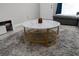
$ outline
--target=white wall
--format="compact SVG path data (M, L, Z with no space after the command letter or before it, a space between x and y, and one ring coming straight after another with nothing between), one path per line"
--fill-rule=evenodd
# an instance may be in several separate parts
M40 17L47 19L53 19L53 15L57 14L56 13L57 3L40 3Z
M63 3L62 6L62 14L67 15L72 15L73 16L74 15L75 16L78 11L79 13L79 3Z
M40 3L40 17L44 18L45 19L52 19L53 13L53 9L51 9L51 4L53 3Z
M4 19L6 20L11 19L13 23L13 26L15 26L27 20L32 19L38 18L40 15L39 11L41 10L39 10L40 8L39 9L40 5L39 3L0 3L0 21Z
M56 13L57 5L57 3L53 3L53 15L57 14Z
M13 24L13 27L17 26L18 24L22 23L27 20L32 19L33 19L37 18L42 17L46 19L52 19L53 14L55 14L56 5L55 3L53 7L52 5L53 9L51 9L51 4L54 4L52 3L0 3L0 21L4 19L5 20L11 19Z

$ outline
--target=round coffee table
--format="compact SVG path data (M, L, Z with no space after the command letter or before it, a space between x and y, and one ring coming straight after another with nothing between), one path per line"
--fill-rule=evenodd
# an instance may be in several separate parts
M42 23L38 23L38 19L35 20L29 20L26 22L25 22L22 24L24 28L24 33L27 33L26 32L25 28L26 30L26 28L38 30L46 30L47 31L46 33L47 35L45 36L46 40L45 38L46 42L45 40L46 44L47 42L46 46L48 43L47 37L48 33L50 29L57 28L56 34L57 33L58 34L59 33L59 29L60 23L56 21L50 20L43 20L43 22ZM24 35L25 35L26 34L24 34ZM30 34L29 33L29 35L30 35ZM33 35L34 35L34 34L33 33Z

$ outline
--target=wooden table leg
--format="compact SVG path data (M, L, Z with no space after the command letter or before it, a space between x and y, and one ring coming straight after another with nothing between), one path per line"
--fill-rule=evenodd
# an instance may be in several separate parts
M25 26L24 29L24 42L26 42L26 35Z
M57 34L59 34L59 25L57 28Z
M49 34L49 29L47 29L46 37L45 42L45 46L49 46L49 40L48 42Z

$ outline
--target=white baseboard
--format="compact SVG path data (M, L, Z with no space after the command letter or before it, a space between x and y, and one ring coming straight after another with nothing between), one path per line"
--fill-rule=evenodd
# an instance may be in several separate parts
M27 21L14 25L13 26L13 30L15 31L19 29L19 28L23 28L22 24L26 22ZM33 19L28 19L31 20L35 20ZM39 18L34 18L37 19Z
M3 33L7 33L6 28L5 26L0 26L0 35L5 34Z
M23 29L22 23L19 24L15 25L14 24L13 29L14 31L18 30Z

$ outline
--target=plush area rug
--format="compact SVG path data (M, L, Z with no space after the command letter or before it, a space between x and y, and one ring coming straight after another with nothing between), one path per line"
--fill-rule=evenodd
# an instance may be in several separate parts
M50 45L52 46L47 47L40 45L30 45L28 41L25 43L24 44L23 37L23 29L19 30L21 31L14 32L10 32L1 36L0 37L0 55L3 56L79 56L79 28L75 26L67 26L61 25L60 28L59 38L58 41L57 46Z

